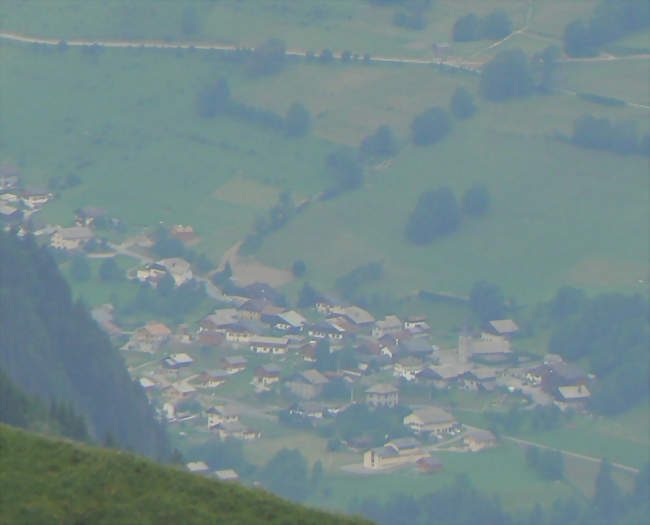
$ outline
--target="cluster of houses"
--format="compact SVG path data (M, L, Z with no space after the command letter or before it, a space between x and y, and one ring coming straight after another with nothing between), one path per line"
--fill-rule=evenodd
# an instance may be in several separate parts
M10 227L19 225L28 219L54 197L54 194L46 188L36 187L23 188L21 184L20 175L20 171L16 166L9 164L2 164L0 167L0 217Z

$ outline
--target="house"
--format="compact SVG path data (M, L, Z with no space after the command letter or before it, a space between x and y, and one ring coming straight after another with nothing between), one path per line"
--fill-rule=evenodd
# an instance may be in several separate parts
M193 227L191 226L175 225L170 228L169 237L173 239L179 240L185 243L192 241L197 237Z
M335 315L344 317L354 324L360 327L369 327L375 322L375 318L367 311L357 306L340 306L332 305L329 310L330 315L334 314Z
M156 387L156 383L150 379L146 377L140 377L138 381L141 386L145 391L148 390L152 389Z
M53 234L50 240L50 244L53 248L69 250L75 250L80 248L93 238L93 232L87 227L83 227L75 226L77 227L61 228Z
M469 360L477 360L482 362L495 363L500 363L512 359L512 351L510 343L505 337L483 333L480 338L475 338L470 335L462 334L459 337L458 350L458 358L461 363L465 363Z
M133 337L137 340L153 343L159 345L167 341L173 332L164 324L159 322L151 321L136 330Z
M491 431L479 429L468 433L464 436L463 441L470 451L474 452L496 446L497 442L495 435Z
M8 204L4 202L0 201L0 218L6 221L15 223L20 222L23 216L23 212L17 208Z
M21 194L21 198L24 205L31 210L40 208L50 200L55 195L44 188L36 187L38 188L29 188L24 190Z
M155 263L147 263L143 268L139 268L136 272L136 279L141 282L145 282L151 284L155 288L163 277L168 274L167 270L159 264Z
M442 461L439 457L435 456L426 456L416 461L416 465L419 470L427 473L436 472L441 471L444 465Z
M184 382L181 381L174 383L172 383L166 390L170 395L177 398L186 399L193 397L197 392L196 388Z
M318 403L303 402L299 404L293 404L289 409L289 414L306 418L311 419L323 419L324 415L327 410L322 404Z
M576 365L561 362L548 366L548 370L542 380L542 388L547 392L551 394L556 394L559 387L585 385L589 382L589 377L587 373Z
M408 356L399 360L393 367L393 372L394 376L403 378L409 381L415 380L416 376L424 367L424 362L420 358L412 356Z
M232 438L245 441L249 441L261 438L261 432L238 421L229 423L224 422L219 424L214 428L222 439Z
M165 357L162 361L164 367L171 369L176 369L191 365L194 359L185 353L178 353Z
M446 364L448 365L435 365L429 367L432 371L439 375L441 379L434 379L433 381L434 387L442 389L447 388L455 384L459 377L467 371L469 367L461 365L459 366Z
M341 326L331 322L324 322L320 323L314 324L308 326L307 331L308 335L317 339L323 339L327 338L334 341L339 341L343 339L345 331Z
M239 322L239 316L237 310L234 308L224 308L218 310L202 319L200 323L200 330L214 330L232 324Z
M224 370L207 370L201 372L192 382L199 388L215 388L225 383L226 379L229 374Z
M414 336L426 336L431 333L431 329L427 322L425 317L421 316L413 316L408 318L404 322L404 330L408 331Z
M395 386L388 384L380 383L371 387L366 390L366 404L376 407L394 407L398 405L399 401L399 390Z
M388 315L382 320L377 320L372 330L372 335L377 338L379 338L387 334L395 333L401 331L403 328L403 323L397 316L393 315Z
M582 384L577 384L579 385L565 386L558 387L558 396L559 400L567 404L567 405L579 408L583 407L592 395L586 386Z
M310 342L300 347L297 354L301 355L306 362L316 362L316 348L317 344L314 342Z
M108 216L108 212L104 208L96 206L85 206L75 210L76 217L75 221L78 226L90 226L94 224L98 219L104 219Z
M286 354L288 347L288 338L284 337L258 336L251 337L249 342L251 350L257 353L280 355Z
M206 473L210 470L208 466L205 462L201 461L196 461L198 462L190 462L186 464L187 469L191 472L194 473Z
M426 434L443 435L459 428L459 424L454 416L441 408L432 406L424 409L417 410L405 417L403 421L404 425L408 427L417 434Z
M255 389L264 390L269 389L270 385L274 384L280 380L281 368L272 364L257 366L254 371L254 376L251 383L257 388Z
M232 324L224 325L220 328L225 332L225 337L227 342L234 343L248 343L253 335L249 330L248 327L241 323L237 322Z
M247 319L256 321L260 321L262 319L262 315L265 314L272 316L274 314L281 313L283 309L275 306L266 298L249 299L238 308L239 315L241 319Z
M231 469L224 469L222 470L218 470L214 473L216 478L221 481L226 482L236 482L240 479L239 475L235 470Z
M247 367L247 361L244 357L240 356L228 356L223 358L222 359L222 363L225 370L230 375L238 373L246 369Z
M198 340L201 345L206 346L219 346L224 342L226 337L224 333L220 331L216 330L200 330L198 336Z
M427 451L423 449L418 441L412 438L400 438L387 443L382 447L375 448L366 452L363 457L363 464L365 468L372 469L378 469L395 467L414 464L419 460L430 455Z
M293 394L302 399L312 399L320 395L324 386L329 382L328 378L315 369L310 369L294 375L286 381L285 385Z
M190 263L181 258L175 257L160 260L156 263L168 271L172 277L176 286L180 286L193 278Z
M331 313L331 309L343 303L335 297L321 294L316 300L314 304L315 307L318 312L327 315Z
M534 386L540 386L549 371L549 367L545 365L539 365L532 368L526 369L524 377L526 382Z
M301 331L307 323L307 320L300 314L294 310L289 310L276 315L273 325L278 330L296 333Z
M412 356L424 359L430 358L434 353L437 348L424 338L415 338L413 339L401 341L398 345L398 354L406 356Z
M495 320L489 321L488 325L491 331L495 334L503 336L509 336L514 334L519 331L519 327L515 321L511 319L503 319L501 320Z
M218 425L224 423L233 423L239 421L239 412L231 407L226 407L221 406L217 407L211 407L206 410L206 412L208 419L208 428L212 429Z
M467 390L472 391L482 390L491 391L496 388L496 372L492 369L483 367L485 368L478 368L470 370L459 376L458 380L461 387Z

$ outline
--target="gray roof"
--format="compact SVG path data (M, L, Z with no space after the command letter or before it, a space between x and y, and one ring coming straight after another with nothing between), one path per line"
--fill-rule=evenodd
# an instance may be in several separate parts
M320 385L328 383L330 381L321 373L315 369L311 369L303 372L300 375L311 384L316 385Z
M439 407L429 407L423 409L414 411L410 416L418 417L424 425L451 422L456 422L456 418L453 415Z
M385 446L394 446L398 450L404 450L416 448L420 447L420 442L414 438L410 437L403 438L399 438L391 441Z
M382 446L384 447L379 447L371 450L375 453L375 454L381 457L386 458L394 457L398 456L398 452L393 448L392 447Z
M383 394L396 393L400 390L394 386L389 384L382 383L378 383L367 389L365 393L374 394Z

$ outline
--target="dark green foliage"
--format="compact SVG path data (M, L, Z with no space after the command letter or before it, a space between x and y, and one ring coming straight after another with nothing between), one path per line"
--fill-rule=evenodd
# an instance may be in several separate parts
M224 269L220 271L213 274L212 280L215 285L220 286L230 280L232 276L232 271L231 266L229 261L227 261L224 266Z
M319 294L309 283L305 283L301 289L298 300L297 307L303 308L313 306L318 299L319 298Z
M558 46L550 45L541 52L534 55L533 60L535 67L535 71L538 79L536 83L539 89L545 93L549 93L554 89L557 82L558 62L562 55L562 51Z
M482 22L483 38L490 40L501 40L511 33L513 27L512 22L504 9L496 9L488 14Z
M382 125L377 128L374 134L366 136L361 143L360 149L362 154L366 157L389 157L395 155L397 152L397 144L391 128L387 125Z
M564 462L562 454L560 451L549 449L541 449L535 446L529 446L526 450L526 460L527 464L531 469L535 470L542 479L549 481L555 481L564 478Z
M12 235L0 232L0 317L3 321L3 328L0 332L0 365L16 385L30 395L38 395L44 400L56 399L75 403L76 411L86 418L90 434L95 437L102 436L110 429L125 446L156 456L166 454L166 439L161 429L154 421L152 410L141 388L132 381L117 351L112 347L108 338L91 318L85 306L80 303L73 303L69 288L46 249L38 247L29 235L21 240Z
M464 213L474 217L480 217L485 215L489 211L490 205L490 196L489 191L485 185L481 184L475 184L463 194L462 201L462 209Z
M271 38L256 47L248 62L248 71L253 75L268 75L276 73L280 71L284 68L286 61L286 48L285 44L282 40L275 38Z
M451 131L452 123L447 111L439 107L432 107L415 117L411 124L411 133L413 142L417 145L430 145L439 141L443 138Z
M486 64L481 74L480 87L481 92L485 98L495 101L503 101L512 98L521 97L530 94L533 88L533 81L529 61L522 49L514 49L500 52Z
M639 150L641 154L646 156L650 156L650 134L645 134L641 140L640 143Z
M583 92L576 95L582 99L587 101L605 106L612 107L623 107L627 104L623 100L612 97L605 96L592 93L587 93Z
M223 441L212 439L201 444L193 446L187 451L188 458L201 458L212 470L231 469L236 469L240 474L249 473L255 468L245 460L243 449L243 442L233 439L227 439Z
M634 122L626 121L617 123L613 125L607 117L599 118L589 115L585 115L575 120L572 139L573 144L579 147L609 151L619 154L631 154L639 152L639 144L636 126Z
M310 129L311 121L310 113L305 106L298 102L294 102L288 110L286 118L286 132L288 136L295 137L301 137L306 135Z
M227 79L221 78L219 81L204 88L199 92L197 100L197 106L198 114L204 118L210 118L223 113L231 102L230 98L231 94Z
M343 191L355 189L361 186L363 182L363 169L354 151L342 148L326 156L326 165L331 175L334 182L334 191L339 193Z
M504 318L507 310L504 296L500 288L495 284L484 281L478 281L473 286L470 295L470 305L473 311L481 320L486 321Z
M472 13L464 16L458 19L453 26L452 37L454 41L459 42L477 41L483 39L482 25L481 20L477 15Z
M607 520L611 520L621 512L624 503L622 497L621 490L612 478L611 465L606 459L603 459L596 479L593 505L600 515Z
M383 262L371 262L355 268L346 274L338 278L335 283L335 288L347 298L356 292L358 288L369 282L380 280L383 276Z
M472 96L466 88L460 86L455 91L451 99L450 108L451 112L456 118L465 119L475 114L477 110L477 107Z
M271 459L260 473L260 479L266 488L283 497L297 501L303 501L310 493L309 476L307 461L299 450L290 450L285 448L281 450Z
M70 275L75 281L84 282L89 280L91 276L91 268L89 263L85 255L74 255L71 261L70 271Z
M333 62L334 58L334 56L331 50L329 49L323 49L320 54L318 59L320 63L327 64Z
M131 523L144 525L173 524L189 524L258 525L272 523L286 525L323 525L368 523L359 518L343 517L295 505L263 491L249 489L235 483L221 483L207 477L188 473L177 467L163 466L131 454L86 446L76 446L57 440L43 438L0 424L0 522L39 524L62 523L109 525ZM305 486L310 487L310 477L305 476Z
M427 24L422 8L416 8L409 11L397 11L392 19L393 25L404 28L417 30L421 30L425 28Z
M367 405L355 404L336 416L335 423L336 435L345 442L362 437L369 437L371 446L379 446L384 444L387 440L406 436L408 432L403 424L403 420L410 412L409 408L402 407L369 409Z
M301 277L305 275L307 269L306 264L303 260L295 260L292 266L292 274L296 277Z
M99 276L101 280L106 281L118 281L124 278L124 273L119 267L116 262L114 258L110 257L103 260L100 266L99 271Z
M139 288L134 301L123 308L121 313L130 314L140 311L147 311L160 316L175 319L182 319L183 316L199 307L206 298L204 283L193 280L187 281L180 286L176 287L172 277L166 274L158 283L157 288L152 288L149 284L143 283Z
M192 6L188 6L183 9L181 26L183 35L188 36L194 36L199 30L199 16L197 11L195 7Z
M437 190L428 191L420 195L415 209L410 216L406 228L405 235L407 240L415 244L426 244L431 242L436 238L452 233L458 229L461 219L460 207L454 194L448 187L443 187Z
M583 309L587 302L586 294L581 290L574 287L566 286L559 289L551 303L549 314L554 321L561 321L565 320L570 316L579 312Z

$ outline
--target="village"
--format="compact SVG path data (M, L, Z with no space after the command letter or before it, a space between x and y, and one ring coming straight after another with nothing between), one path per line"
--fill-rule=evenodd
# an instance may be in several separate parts
M356 454L359 461L339 467L357 474L381 473L408 467L431 473L445 468L437 450L473 453L499 445L499 437L489 430L460 423L452 407L437 400L442 392L469 391L478 396L501 393L501 399L516 398L527 408L553 405L565 410L584 411L594 377L556 355L547 354L540 360L518 354L520 328L514 319L495 319L476 327L461 330L454 346L434 340L436 320L420 315L401 318L395 314L379 317L332 294L316 294L308 304L290 307L281 292L267 282L236 283L228 294L212 279L216 271L204 272L182 257L155 258L148 250L154 242L144 234L116 246L99 237L96 227L101 223L119 225L102 207L86 206L76 210L74 226L46 225L36 215L56 194L46 189L20 189L18 169L0 165L0 213L7 229L14 228L20 236L29 232L54 250L70 253L128 254L138 261L126 274L130 280L155 289L165 280L174 288L195 281L204 285L218 305L208 316L172 327L159 320L149 321L132 331L119 327L112 304L94 306L92 315L126 359L131 375L142 387L159 417L180 440L191 434L222 440L233 439L263 445L266 435L251 420L298 426L328 435L323 429L333 428L339 416L359 405L370 412L402 409L402 431L379 439L361 428L349 439L339 439L335 446ZM187 468L231 481L240 477L232 468L212 472L202 457L188 457ZM169 229L170 237L187 244L197 237L191 226L175 225Z

